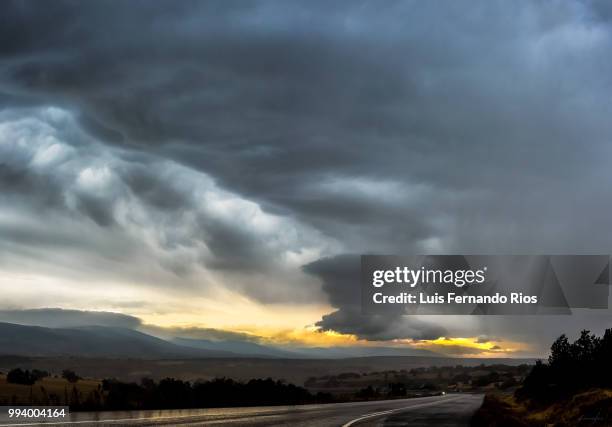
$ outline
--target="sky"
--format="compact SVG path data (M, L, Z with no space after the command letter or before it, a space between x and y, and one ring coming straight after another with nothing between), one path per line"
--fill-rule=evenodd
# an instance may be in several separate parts
M432 316L362 316L358 293L359 254L584 254L612 252L612 191L612 7L606 1L473 1L468 4L451 1L145 1L36 2L2 1L0 13L0 310L55 308L107 312L147 327L245 337L281 345L394 345L432 349L450 354L525 356L539 354L563 331L575 336L582 327L599 332L612 325L610 313L578 313L566 317Z

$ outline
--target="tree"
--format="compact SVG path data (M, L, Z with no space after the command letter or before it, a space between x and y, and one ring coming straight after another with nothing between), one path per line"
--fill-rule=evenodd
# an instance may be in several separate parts
M66 369L62 371L62 378L66 379L67 381L71 383L75 383L80 379L81 379L74 371Z
M31 374L35 379L36 381L41 380L45 378L50 376L48 372L46 371L35 369L34 368L31 372Z
M9 383L27 385L32 385L36 382L37 378L28 370L24 370L17 368L8 372L7 377L7 382Z
M557 366L561 367L565 365L571 361L572 355L571 346L565 334L562 334L551 346L551 353L548 359L550 367L554 367Z
M580 363L587 363L592 362L595 356L596 351L599 347L600 339L593 334L590 334L590 331L586 330L583 330L580 337L576 340L572 346L573 358L576 361Z

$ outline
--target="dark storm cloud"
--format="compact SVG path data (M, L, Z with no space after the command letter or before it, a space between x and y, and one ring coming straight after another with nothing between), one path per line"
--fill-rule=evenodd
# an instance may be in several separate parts
M485 344L494 340L494 339L485 335L481 335L476 338L475 343Z
M469 7L455 2L294 2L148 1L44 2L3 2L0 19L0 106L11 107L53 105L74 113L88 134L125 156L145 155L165 159L210 175L219 186L259 204L265 211L304 225L338 244L334 252L405 253L592 253L609 251L612 238L603 231L611 227L610 156L612 73L610 11L605 2L523 2L510 8L503 2L473 2ZM71 207L105 228L117 227L117 218L107 202L133 194L151 210L154 221L169 221L160 212L189 213L198 198L169 184L175 177L155 174L164 168L138 160L113 173L126 186L124 195L103 194L88 188L71 191ZM214 268L264 272L280 257L278 250L260 251L271 240L227 221L227 216L196 215L196 225L186 233L165 233L161 242L178 249L206 242L215 259L194 258ZM359 324L348 284L328 271L312 271L323 278L324 290L338 311L323 318L320 326L349 331ZM60 187L44 193L41 182L0 159L0 187L13 182L37 199L65 203L65 182L50 174L42 176ZM245 286L253 297L267 300L292 279L283 275L281 281L262 289L252 283ZM388 336L374 319L358 333L369 336ZM394 319L392 335L403 335L404 320ZM167 261L178 272L194 259Z
M185 167L171 160L142 151L126 150L104 144L78 127L70 111L53 107L0 110L0 182L2 206L0 213L0 265L8 270L19 270L25 264L27 273L56 276L59 269L87 284L93 276L96 280L166 287L176 285L171 291L212 290L214 282L260 301L273 302L286 301L293 302L321 300L317 287L304 285L308 278L299 271L300 252L317 251L325 241L317 232L287 218L265 214L255 203L238 195L220 189L208 175ZM219 276L202 278L206 270L218 270ZM292 256L296 261L280 262Z
M360 257L353 255L343 255L337 257L321 259L304 267L307 272L320 278L325 293L329 296L330 302L337 310L324 316L316 325L325 331L330 330L355 335L360 338L371 340L415 339L419 340L434 339L445 336L447 331L443 327L411 317L399 315L361 315L361 297L359 285L360 277Z
M324 331L334 331L342 333L355 335L361 339L381 341L399 339L430 340L434 340L447 334L447 329L432 322L420 320L409 316L393 315L363 315L359 307L355 308L344 306L333 312L324 316L316 325Z
M501 3L475 3L469 12L456 3L424 5L410 2L363 3L234 2L134 2L101 1L80 6L66 1L47 4L20 2L3 4L2 73L7 92L79 109L85 127L108 143L140 147L212 174L221 184L262 204L267 210L289 214L360 250L427 249L438 240L441 246L455 248L489 246L501 251L493 230L514 217L537 230L544 218L564 208L567 188L583 187L584 168L573 160L579 155L592 168L602 168L605 137L610 133L608 96L612 63L601 56L611 46L600 3L526 4L509 12ZM563 216L541 228L537 241L531 233L499 233L509 247L559 246L555 234L570 218ZM571 236L584 249L589 244L603 245L601 237L582 229ZM94 200L83 199L83 209L103 225L109 221ZM488 218L479 238L463 232L475 218ZM596 180L589 189L598 209L603 207L604 185ZM603 217L595 217L596 224L607 225ZM413 195L412 188L425 185L423 190ZM353 181L360 179L366 191Z
M173 210L192 207L192 202L186 194L182 193L170 183L161 178L157 172L155 166L144 164L137 164L131 168L124 171L122 177L123 181L127 184L132 192L154 209L167 210Z

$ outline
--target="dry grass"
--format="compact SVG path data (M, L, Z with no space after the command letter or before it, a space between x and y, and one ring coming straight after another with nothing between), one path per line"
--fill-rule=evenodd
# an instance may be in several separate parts
M66 405L71 401L76 390L79 400L82 401L93 392L98 390L102 382L95 380L83 379L74 384L69 382L62 378L48 377L38 381L33 386L7 383L5 375L0 375L0 404L20 404L29 405L33 404L42 405L49 404Z
M587 416L591 417L598 414L602 416L601 424L595 424L589 423L589 425L610 425L609 413L612 409L612 390L604 389L594 389L575 395L566 401L557 403L551 406L547 412L547 420L550 424L553 420L555 425L564 426L575 426L579 424L582 417Z
M582 425L581 421L586 417L600 416L599 424L587 424L591 425L610 425L612 412L612 390L606 389L592 389L559 401L547 406L539 406L531 405L527 402L519 402L510 394L493 393L486 396L484 404L473 420L473 426L518 426L522 427L541 426L552 426L561 427Z

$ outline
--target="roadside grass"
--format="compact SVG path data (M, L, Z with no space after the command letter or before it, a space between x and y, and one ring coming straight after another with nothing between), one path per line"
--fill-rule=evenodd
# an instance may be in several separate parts
M609 425L612 420L612 389L592 389L574 395L568 398L546 405L542 405L528 400L522 401L517 401L512 394L492 393L486 395L482 406L473 417L471 427L525 427L548 426L560 427L586 425Z
M62 378L56 377L47 377L38 381L33 386L8 383L5 375L0 375L0 405L67 405L77 399L82 402L92 393L100 390L101 386L101 382L97 380L81 379L75 383L71 383Z

